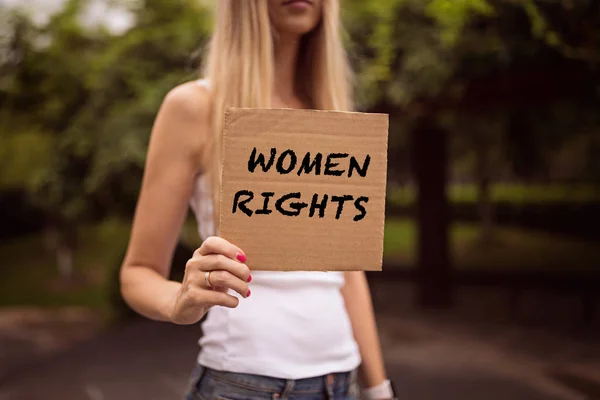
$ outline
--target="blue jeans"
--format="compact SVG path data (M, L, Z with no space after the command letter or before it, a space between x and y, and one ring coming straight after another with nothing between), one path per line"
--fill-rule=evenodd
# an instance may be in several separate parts
M358 400L358 388L354 372L337 373L310 378L294 380L273 378L265 376L225 372L218 371L197 365L190 380L190 388L185 400Z

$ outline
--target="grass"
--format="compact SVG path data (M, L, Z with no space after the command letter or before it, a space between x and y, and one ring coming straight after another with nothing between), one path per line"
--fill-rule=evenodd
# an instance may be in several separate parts
M27 305L54 307L73 305L95 307L110 312L111 290L115 290L115 271L119 268L130 235L130 221L107 220L97 225L80 227L79 232L79 244L74 256L75 272L72 282L64 282L59 276L54 256L44 245L44 235L40 234L8 241L0 244L0 306ZM187 221L181 236L192 245L199 243L198 236L193 234L195 228L192 221Z
M511 227L497 227L490 243L482 243L480 239L480 231L477 224L465 223L454 223L450 230L451 249L455 266L462 269L474 268L499 270L506 269L600 269L600 247L595 243L552 234ZM384 244L384 259L390 263L405 267L414 265L417 230L412 220L399 218L386 221Z
M490 194L492 202L501 203L508 203L516 205L525 204L575 204L600 202L600 188L587 184L575 184L571 185L563 184L536 184L496 183L491 186ZM476 184L459 184L455 183L448 186L448 197L451 202L456 204L465 203L476 203L478 198L477 188ZM390 191L388 195L388 201L393 204L402 205L408 205L414 202L416 193L414 186L408 185Z
M384 255L385 261L399 264L402 266L410 266L414 265L415 252L417 241L417 228L415 224L411 219L405 218L395 218L386 220L384 242ZM479 236L479 231L476 225L472 224L459 223L455 223L451 228L450 234L451 248L455 251L476 243Z
M94 307L110 313L111 303L111 290L115 290L115 272L119 265L128 240L130 225L127 221L109 220L95 226L82 227L80 231L80 244L75 256L76 278L70 285L62 282L58 275L53 255L45 250L42 235L20 238L0 244L0 305L31 305L52 307L56 306L73 305ZM457 268L486 268L490 269L523 268L567 269L572 268L600 268L600 247L583 241L515 228L497 228L492 244L482 245L479 240L479 230L476 224L456 223L451 228L451 247ZM414 266L414 248L416 241L416 228L412 220L395 218L386 221L384 245L385 260L401 267ZM182 239L194 247L200 243L194 222L188 221L182 231Z
M0 247L0 265L2 265L2 278L0 282L0 305L35 305L54 306L71 305L94 306L107 304L107 287L110 269L119 262L119 258L127 243L128 231L128 224L120 221L110 220L95 226L82 227L79 231L79 245L74 258L75 270L73 281L69 283L64 282L59 278L53 253L47 251L44 241L44 235L40 234L3 243Z

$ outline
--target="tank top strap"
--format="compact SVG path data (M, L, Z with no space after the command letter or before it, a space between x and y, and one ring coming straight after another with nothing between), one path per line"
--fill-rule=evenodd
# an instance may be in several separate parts
M209 89L210 87L209 81L207 79L203 78L199 79L198 79L194 82L198 85L206 89Z

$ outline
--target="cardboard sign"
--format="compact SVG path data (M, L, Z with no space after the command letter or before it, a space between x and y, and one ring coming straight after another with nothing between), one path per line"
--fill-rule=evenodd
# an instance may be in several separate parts
M320 271L350 270L381 270L382 261L387 160L388 115L378 114L286 109L255 109L231 108L226 111L222 149L222 186L220 209L220 236L237 245L246 252L248 266L255 270Z

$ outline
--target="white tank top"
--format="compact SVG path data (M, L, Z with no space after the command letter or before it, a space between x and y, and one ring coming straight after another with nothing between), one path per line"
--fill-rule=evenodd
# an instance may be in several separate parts
M246 300L231 290L240 300L238 308L212 307L202 327L203 335L199 342L201 347L198 362L203 366L223 371L263 375L286 379L298 379L322 375L333 372L350 371L358 366L361 360L340 290L344 282L343 272L281 272L253 271L250 286L252 293ZM205 175L198 175L190 204L198 223L198 230L202 239L215 234L210 179ZM207 86L205 81L198 81L200 85Z

